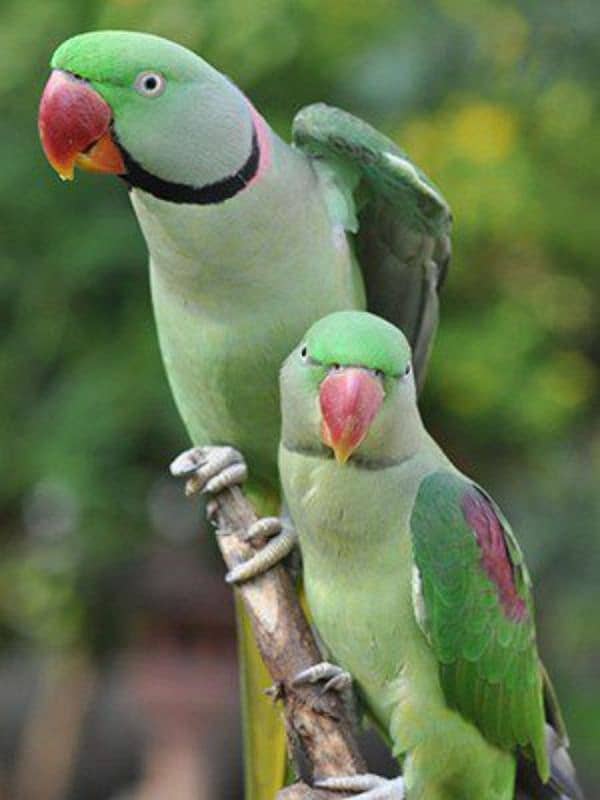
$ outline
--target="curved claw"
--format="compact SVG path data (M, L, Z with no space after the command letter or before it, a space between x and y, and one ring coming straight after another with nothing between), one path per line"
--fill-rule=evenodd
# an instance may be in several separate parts
M270 539L281 532L283 527L282 520L278 517L263 517L254 522L243 535L242 538L247 541L264 538Z
M282 560L289 554L296 544L296 534L292 529L284 527L281 532L271 538L269 542L251 558L235 567L226 575L226 581L231 584L244 582L262 574ZM258 520L249 530L249 532L262 521Z
M315 781L315 788L344 792L355 792L354 800L405 800L405 787L403 778L388 779L369 773L326 778Z
M245 463L233 463L223 469L208 480L201 488L202 491L213 494L217 494L225 489L244 483L247 478L247 468ZM196 475L186 483L186 494L192 494L199 489L194 488L198 483L198 476ZM193 480L195 483L191 486Z
M206 492L215 494L225 489L243 483L247 477L247 468L242 455L232 447L226 446L208 446L206 447L195 447L185 451L175 458L170 467L171 474L177 477L188 477L185 489L186 495L190 496L198 492Z
M342 694L352 689L352 677L349 673L342 670L339 674L335 675L328 680L323 687L322 692L324 694L330 691L334 691Z
M358 730L358 719L353 688L353 680L351 674L340 667L327 661L323 661L297 673L292 680L292 686L296 687L308 684L325 683L319 691L319 698L313 702L313 709L318 712L328 710L323 701L328 692L334 692L339 695L353 727Z
M312 684L325 681L322 693L332 690L342 692L352 687L352 676L340 667L327 661L323 661L308 668L298 673L292 680L292 685L297 686L305 684Z

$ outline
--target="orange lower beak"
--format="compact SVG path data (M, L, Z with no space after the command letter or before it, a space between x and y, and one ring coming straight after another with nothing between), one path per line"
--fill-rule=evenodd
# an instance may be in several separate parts
M78 166L88 171L117 174L124 174L126 170L122 154L111 135L110 128L112 113L110 106L83 80L60 70L53 70L41 98L38 122L41 141L47 159L63 180L72 180L74 173L74 167Z
M366 437L371 425L381 406L384 398L384 391L381 381L368 370L354 367L350 367L330 372L320 386L319 400L322 416L321 437L324 444L333 449L337 461L342 464L346 462Z

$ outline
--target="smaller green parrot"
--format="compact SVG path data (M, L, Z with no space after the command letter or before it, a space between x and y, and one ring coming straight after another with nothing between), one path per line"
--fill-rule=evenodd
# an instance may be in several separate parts
M299 679L334 678L341 668L349 673L369 715L403 763L403 776L389 782L372 775L315 781L319 787L359 793L360 799L405 798L409 800L511 800L515 797L542 800L583 800L568 752L568 740L556 697L537 652L531 584L522 554L508 522L489 495L455 467L425 430L418 410L409 343L397 327L367 312L342 310L316 322L285 362L281 373L282 431L279 461L284 492L301 547L307 602L328 656L338 665L321 666Z

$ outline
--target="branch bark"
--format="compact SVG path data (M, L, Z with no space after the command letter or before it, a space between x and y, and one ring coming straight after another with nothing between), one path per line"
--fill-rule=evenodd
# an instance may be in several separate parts
M318 686L292 687L292 680L296 674L322 660L310 628L300 607L297 594L286 568L279 564L263 575L236 587L248 611L260 652L274 682L278 696L282 700L289 748L297 767L301 782L280 792L277 800L315 800L335 797L339 800L340 794L310 788L314 779L340 775L348 775L365 772L365 765L352 733L352 722L340 697L334 691L322 696ZM210 515L217 528L217 541L229 570L247 560L255 553L254 547L239 537L258 517L238 486L214 495Z

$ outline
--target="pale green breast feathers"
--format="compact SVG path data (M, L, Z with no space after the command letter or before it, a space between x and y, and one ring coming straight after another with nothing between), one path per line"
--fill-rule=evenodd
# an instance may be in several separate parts
M478 488L457 473L438 471L424 480L418 494L411 520L414 559L420 580L416 590L415 608L418 620L439 662L440 679L448 704L474 723L492 743L509 750L521 747L534 756L541 779L548 780L549 767L545 741L542 676L536 647L532 600L528 575L519 549L508 524L492 501Z
M431 662L428 669L435 670L434 659L422 658L425 648L414 618L411 597L411 547L408 524L418 485L419 468L361 469L350 465L340 466L333 459L292 450L282 444L280 450L280 464L283 487L291 515L299 534L304 566L304 579L308 602L317 628L331 657L352 673L358 688L367 699L370 712L383 728L387 728L393 708L389 690L406 660L418 658L420 663ZM403 473L395 480L392 473Z
M174 206L152 197L134 201L152 253L152 292L162 350L178 407L195 442L232 443L243 451L251 469L276 481L276 458L280 421L277 376L283 359L313 320L339 308L362 307L364 296L349 249L337 247L315 177L305 160L281 143L276 145L277 157L272 167L278 170L222 205L210 206ZM279 173L287 171L288 181Z

